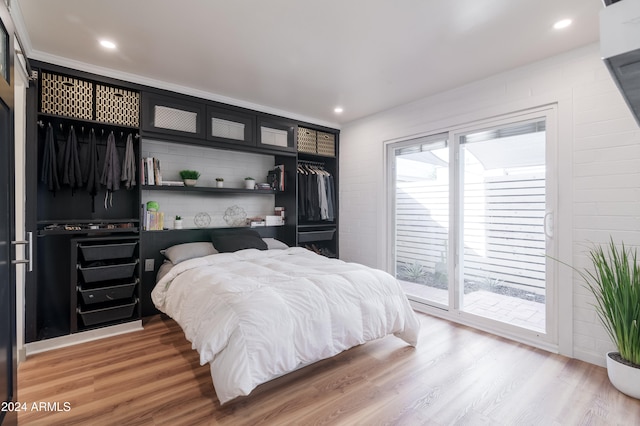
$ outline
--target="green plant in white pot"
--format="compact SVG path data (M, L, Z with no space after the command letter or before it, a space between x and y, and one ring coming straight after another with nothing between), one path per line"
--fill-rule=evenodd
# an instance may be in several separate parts
M255 188L255 184L256 182L254 178L250 177L245 177L244 182L246 190L247 189L253 189Z
M182 178L185 185L186 186L195 186L199 177L200 177L200 173L198 171L192 170L181 170L179 173L181 178Z
M637 262L637 250L632 250L625 247L624 243L618 248L612 239L606 249L600 246L594 247L589 253L594 270L577 271L585 282L587 288L594 294L596 301L595 308L600 319L616 347L618 352L608 352L607 357L607 368L609 379L616 388L629 396L640 399L640 267Z

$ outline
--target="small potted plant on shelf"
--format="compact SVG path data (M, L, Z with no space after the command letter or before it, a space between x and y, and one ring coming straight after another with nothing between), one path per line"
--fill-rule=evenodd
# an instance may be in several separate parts
M185 186L195 186L197 182L197 180L200 176L200 172L193 170L183 170L179 172L180 176L184 182Z
M637 262L637 249L627 249L623 243L618 248L611 239L607 249L597 246L590 250L589 255L593 268L593 273L591 270L577 271L596 300L595 307L598 316L616 347L617 351L607 352L606 357L607 371L611 383L623 393L629 396L640 399L640 266Z
M246 189L255 189L255 179L251 177L246 177L244 180Z
M174 229L181 229L183 228L183 224L181 216L177 215L175 216L174 225Z
M216 180L216 187L219 188L223 188L224 186L224 179L219 177L219 178L214 179Z

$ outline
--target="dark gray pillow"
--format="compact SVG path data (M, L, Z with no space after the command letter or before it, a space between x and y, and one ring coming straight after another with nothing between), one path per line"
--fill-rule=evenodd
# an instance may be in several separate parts
M213 232L211 237L213 245L218 252L222 253L233 252L244 249L253 248L261 250L267 250L267 244L263 241L258 232L248 229L225 229L223 230L217 230Z

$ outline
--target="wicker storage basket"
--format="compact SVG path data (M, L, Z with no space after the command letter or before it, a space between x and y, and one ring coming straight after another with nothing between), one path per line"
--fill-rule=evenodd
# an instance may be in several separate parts
M41 112L44 113L89 120L93 120L93 99L94 85L90 82L57 74L43 72L41 86Z
M96 87L96 120L105 123L134 127L138 127L139 119L139 111L140 97L138 93L123 89L97 84Z
M308 153L315 154L317 149L316 138L316 131L308 129L302 127L298 127L298 131L297 146L298 152Z
M335 135L333 134L317 131L317 153L318 155L335 157Z

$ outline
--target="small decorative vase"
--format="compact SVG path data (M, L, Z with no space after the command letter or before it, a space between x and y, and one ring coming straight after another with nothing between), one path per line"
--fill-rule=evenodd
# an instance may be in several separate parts
M625 394L636 399L640 399L640 369L632 366L621 363L611 357L611 354L617 354L617 352L608 352L606 356L607 373L610 381L616 389Z
M184 182L185 186L195 186L197 182L197 180L195 179L184 179Z
M255 189L255 180L245 180L245 188L248 189Z
M182 219L178 220L174 220L174 229L182 229L183 227L183 223Z
M216 181L216 187L219 188L223 188L224 186L224 182L222 181Z

